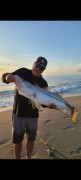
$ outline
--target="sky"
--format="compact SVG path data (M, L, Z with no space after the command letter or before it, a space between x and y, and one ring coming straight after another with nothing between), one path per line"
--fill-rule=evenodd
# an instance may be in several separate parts
M48 60L48 64L46 70L42 73L45 75L80 75L81 73L81 21L0 21L0 77L3 73L8 72L12 72L17 69L24 67L31 69L33 64L39 56L43 56L44 57Z

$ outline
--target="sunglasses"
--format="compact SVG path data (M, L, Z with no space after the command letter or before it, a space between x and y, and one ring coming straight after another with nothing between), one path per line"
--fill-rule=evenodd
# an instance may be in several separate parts
M35 62L35 66L34 64L35 68L39 68L42 72L43 71L46 69L44 67L36 63Z

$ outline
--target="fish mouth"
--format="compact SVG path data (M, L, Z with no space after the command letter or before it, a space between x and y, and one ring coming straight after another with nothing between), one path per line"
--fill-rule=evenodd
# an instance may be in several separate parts
M74 107L72 107L71 114L71 119L73 123L77 123L78 119L78 112L76 108Z

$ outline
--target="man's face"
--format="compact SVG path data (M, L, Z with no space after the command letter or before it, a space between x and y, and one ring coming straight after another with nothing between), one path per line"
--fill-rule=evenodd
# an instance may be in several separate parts
M34 76L40 77L40 76L45 69L40 65L35 62L33 64L32 71Z

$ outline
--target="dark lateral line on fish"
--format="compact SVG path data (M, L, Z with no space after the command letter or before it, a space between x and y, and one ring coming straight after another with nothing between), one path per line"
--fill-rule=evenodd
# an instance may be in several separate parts
M41 88L40 87L27 81L26 83L29 84L30 87L35 86L36 89L40 91L43 92L48 95L48 93L50 93L50 91L47 91L46 93L45 89L41 90ZM56 97L51 96L51 94L50 94L50 97L54 98L62 103L66 103L67 106L71 109L71 106L64 100L64 102L61 101L61 100L57 99ZM25 83L25 80L22 81ZM61 96L58 95L61 98ZM47 92L49 92L47 93ZM57 95L55 94L55 95ZM21 78L22 79L22 78Z
M49 91L46 92L45 89L41 90L41 88L38 86L34 84L31 84L30 82L27 82L27 84L29 84L30 88L31 86L35 86L36 89L40 91L43 92L48 95L48 93L50 93ZM61 101L61 100L58 99L56 97L51 96L51 94L50 94L50 97L54 98L62 103L66 104L67 106L71 110L71 113L73 111L73 107L68 104L67 102L64 100L64 102ZM22 81L25 82L25 80ZM61 96L58 95L61 98ZM56 93L55 95L57 95ZM48 92L48 93L47 92Z
M70 106L64 99L65 102L64 102L68 107L69 109L70 107L71 112L73 108L74 107ZM39 87L35 86L37 90L41 91L42 92L43 92L48 95L48 93L44 91L42 91ZM62 104L63 102L55 97L54 96L55 99L61 102ZM51 95L49 96L53 98L53 96L52 97ZM50 93L49 90L48 92ZM60 97L59 94L58 96Z

